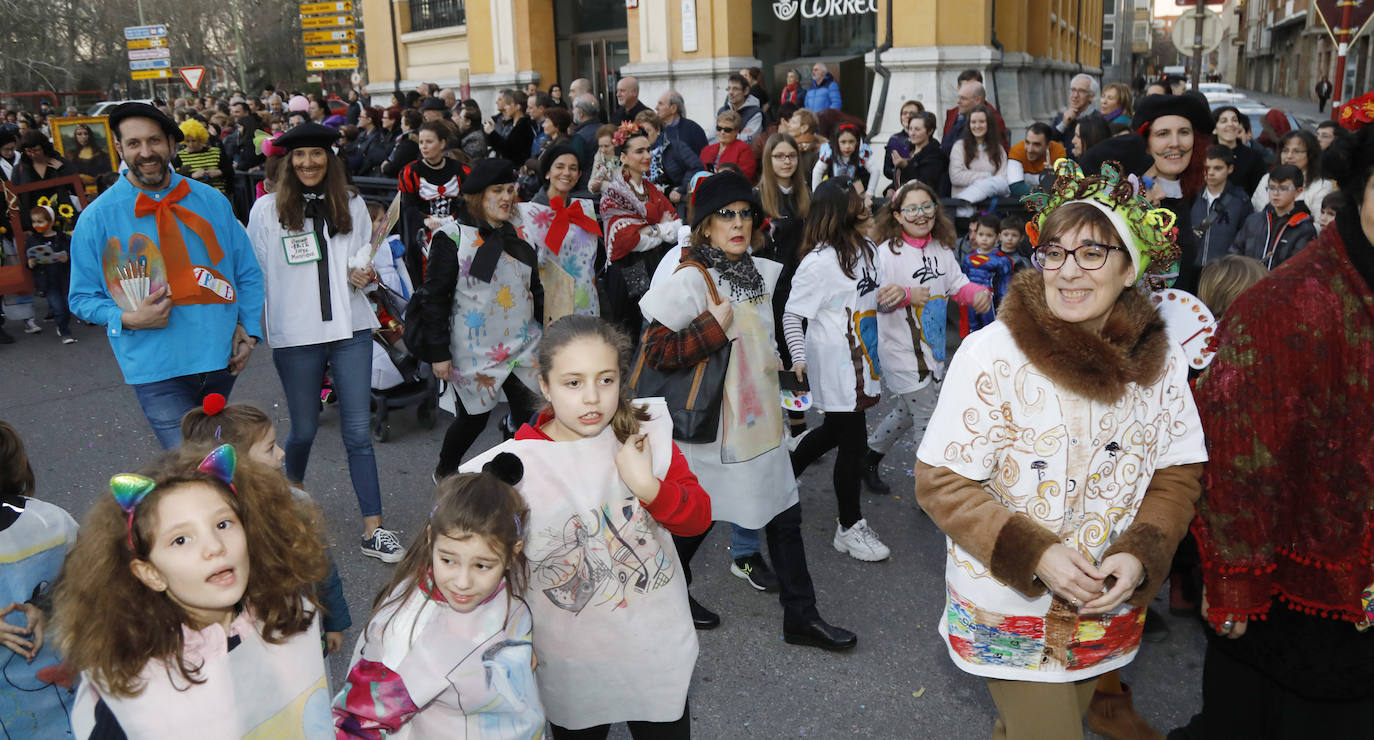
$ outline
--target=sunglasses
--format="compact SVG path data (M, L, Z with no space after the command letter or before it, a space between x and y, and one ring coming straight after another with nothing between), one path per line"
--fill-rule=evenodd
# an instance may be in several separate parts
M730 127L725 127L717 125L715 130L718 132L725 133L734 132L736 128Z
M754 217L754 213L752 209L735 210L726 208L715 210L714 216L726 221L732 221L737 218L746 221L752 221Z

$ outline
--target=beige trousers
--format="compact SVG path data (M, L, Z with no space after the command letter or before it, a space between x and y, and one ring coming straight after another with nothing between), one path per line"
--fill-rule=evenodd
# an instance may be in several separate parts
M1083 720L1099 679L1095 677L1082 681L1067 683L1052 683L987 679L988 687L999 714L991 736L993 740L1083 740Z

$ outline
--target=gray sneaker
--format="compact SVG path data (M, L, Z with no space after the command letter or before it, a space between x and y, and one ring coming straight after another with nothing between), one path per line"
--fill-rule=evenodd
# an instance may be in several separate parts
M397 563L405 556L405 550L394 532L378 527L373 532L371 536L361 539L361 551L365 556L374 557L386 563Z

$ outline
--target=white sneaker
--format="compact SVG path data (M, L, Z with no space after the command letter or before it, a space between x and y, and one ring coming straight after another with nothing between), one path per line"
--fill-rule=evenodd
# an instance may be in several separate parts
M33 334L42 333L43 328L35 319L31 318L26 320L25 329L25 334Z
M77 343L78 340L70 334L60 335L61 342L65 345Z
M811 432L813 428L807 428L797 435L792 435L788 434L786 441L787 446L790 453L795 451L807 434Z
M887 559L890 554L889 548L882 543L864 519L860 519L848 530L837 524L837 528L833 543L835 549L861 561L870 562L875 562Z

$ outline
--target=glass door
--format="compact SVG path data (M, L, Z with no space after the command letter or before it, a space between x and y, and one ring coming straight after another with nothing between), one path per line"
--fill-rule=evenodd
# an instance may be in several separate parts
M625 39L608 39L603 36L571 39L571 79L584 77L591 81L594 94L606 112L616 107L615 88L620 77L619 70L629 62L628 43Z

